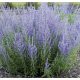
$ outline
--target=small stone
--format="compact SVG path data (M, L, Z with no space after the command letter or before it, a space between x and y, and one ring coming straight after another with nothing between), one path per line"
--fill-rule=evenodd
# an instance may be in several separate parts
M18 75L16 76L19 78L22 76Z
M70 75L70 78L72 78L72 75Z
M4 75L0 75L0 78L4 77L2 76Z
M76 75L76 72L71 73L74 75Z
M78 75L78 78L80 78L80 75Z

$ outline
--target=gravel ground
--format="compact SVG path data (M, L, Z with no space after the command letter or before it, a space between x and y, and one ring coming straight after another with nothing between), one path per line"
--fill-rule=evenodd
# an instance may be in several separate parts
M61 78L80 78L80 54L78 54L78 56L77 61L78 61L74 68L68 71L69 72L61 76ZM0 78L13 78L14 76L11 75L3 69L1 67L0 72ZM20 78L22 77L18 75L15 77L19 78Z
M4 69L0 69L0 78L21 78L21 76L17 75L16 77L11 75L6 71Z
M0 70L0 78L5 78L10 76L11 75L2 68Z
M68 71L69 72L65 74L60 77L67 78L80 78L80 54L79 52L77 59L77 63L72 69Z
M68 76L71 78L80 78L80 54L78 54L77 62L78 60L78 62L76 66L71 70L69 72Z

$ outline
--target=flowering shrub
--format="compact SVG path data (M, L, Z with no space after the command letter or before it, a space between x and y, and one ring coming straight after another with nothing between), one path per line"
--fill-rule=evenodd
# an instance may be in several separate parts
M57 12L57 7L54 8L54 10L49 7L48 7L46 3L41 3L41 5L38 10L36 10L33 8L28 8L28 10L24 9L16 9L12 10L8 9L6 11L3 7L1 14L0 12L0 58L1 56L0 61L2 66L9 72L14 75L18 75L17 74L24 76L22 77L59 77L61 74L62 73L69 70L74 64L76 60L77 54L79 50L80 46L80 32L79 34L80 29L79 14L75 14L74 18L72 18L74 14L68 13L68 15L64 12L63 14L67 16L63 16L63 18L61 18L61 11L63 10L61 6L61 8L60 12ZM65 9L65 11L68 10L66 9ZM64 7L66 8L68 7Z

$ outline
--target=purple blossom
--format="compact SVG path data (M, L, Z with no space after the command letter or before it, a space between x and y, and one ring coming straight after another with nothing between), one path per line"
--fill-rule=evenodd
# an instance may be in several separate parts
M23 52L25 48L25 43L23 39L23 35L22 37L21 33L15 33L15 35L14 40L15 38L14 43L14 47L18 49L19 52Z
M3 35L4 34L9 34L11 32L15 34L14 45L19 51L20 52L24 50L26 43L24 40L25 37L28 36L36 38L34 39L34 43L35 42L33 46L30 42L28 43L29 51L31 51L33 51L28 53L33 54L36 49L38 48L36 48L36 44L38 41L39 45L43 44L44 45L47 43L51 44L50 45L50 47L52 47L51 45L55 44L54 43L54 39L59 39L59 43L58 45L61 52L65 54L69 52L71 49L72 48L76 45L80 43L80 21L79 19L80 17L78 13L76 17L75 16L75 20L73 24L71 26L68 22L68 18L65 16L64 20L61 20L60 18L60 14L57 13L57 9L65 13L66 14L68 14L68 9L69 5L68 3L64 3L62 6L58 7L55 4L54 6L54 10L49 8L47 5L47 3L41 3L41 5L38 10L36 10L33 8L28 8L28 10L24 9L13 9L15 10L6 9L8 10L2 9L3 12L0 15L0 42ZM31 47L31 50L30 49Z
M41 7L38 11L37 13L36 11L36 17L37 15L35 24L36 26L36 37L39 42L39 43L44 44L42 43L47 42L50 36L50 30L48 26L48 14L49 12L47 6L44 8L42 8L42 6L46 5L47 4L43 4Z
M35 45L31 44L29 44L28 47L28 51L31 58L35 57L37 53L37 49Z

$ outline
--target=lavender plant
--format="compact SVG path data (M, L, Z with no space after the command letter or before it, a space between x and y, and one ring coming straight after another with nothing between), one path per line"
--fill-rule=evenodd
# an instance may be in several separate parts
M79 23L80 25L79 18L79 14L75 14L75 13L72 14L67 12L68 5L63 5L60 8L60 9L54 5L54 10L49 7L48 7L47 3L41 3L41 5L38 10L37 10L32 7L31 9L31 7L27 9L21 8L23 9L16 8L18 9L7 9L7 10L3 8L1 9L2 11L0 14L0 57L1 65L9 72L14 75L20 75L24 77L59 77L61 74L62 73L69 70L76 62L77 54L80 49L80 36L79 32L80 28ZM63 6L65 6L66 9L63 10ZM63 14L66 16L61 16ZM69 62L71 63L68 63Z

